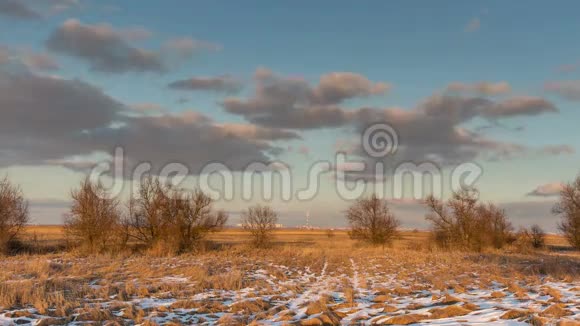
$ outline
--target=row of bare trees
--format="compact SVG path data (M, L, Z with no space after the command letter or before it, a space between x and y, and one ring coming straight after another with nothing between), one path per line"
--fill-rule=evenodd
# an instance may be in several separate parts
M226 213L214 209L212 199L200 191L189 192L161 183L159 179L150 177L142 180L137 196L124 203L111 196L102 185L85 180L71 195L73 204L65 220L65 231L68 239L90 252L99 252L123 248L130 242L153 248L160 245L174 252L191 251L208 233L222 229L228 218ZM537 248L544 246L544 233L538 225L515 232L504 211L492 203L481 203L476 189L464 189L457 192L446 202L429 196L425 202L430 212L425 218L431 223L435 241L440 247L474 250L481 250L488 247L500 248L514 241L522 239ZM352 238L367 241L374 244L388 244L397 236L400 223L389 209L387 202L374 196L357 200L348 210L346 216L351 228L350 234ZM0 252L5 252L29 221L28 204L20 188L10 183L5 177L0 182ZM553 213L562 217L558 227L573 247L580 248L580 176L575 181L563 187L558 203L553 207ZM276 212L267 206L258 205L250 208L242 214L242 226L250 232L256 247L266 247L272 241L272 233L278 220Z
M454 249L479 251L491 247L499 249L521 237L522 243L537 248L543 246L543 231L536 225L529 230L523 229L517 234L513 233L513 228L506 216L505 211L491 203L480 203L477 189L464 189L455 193L449 200L445 202L432 196L425 199L425 204L429 210L426 219L431 223L433 234L433 239L438 246L447 249ZM390 210L386 201L373 195L368 198L358 199L347 211L346 216L351 229L350 234L351 238L368 242L375 245L388 245L397 237L400 223Z
M70 213L65 220L65 233L68 239L88 252L99 252L123 249L130 242L141 244L148 248L163 250L167 253L180 253L194 250L201 240L209 233L219 230L226 224L228 217L225 212L213 210L213 200L198 189L192 193L161 183L157 178L146 178L141 183L137 196L128 201L124 208L117 199L111 197L102 186L86 180L82 182L80 188L72 192L73 203ZM247 209L242 215L242 226L251 233L254 246L262 248L269 246L278 218L277 214L268 206L257 205Z
M80 188L72 192L73 203L70 212L65 220L65 233L71 242L79 245L83 250L91 252L100 252L123 248L131 241L143 245L147 248L163 247L167 251L178 253L192 250L207 233L219 230L225 225L228 217L224 212L213 210L212 199L200 191L189 192L164 184L155 178L146 178L141 183L138 194L124 205L117 199L110 196L102 185L85 180L81 184Z
M68 234L86 242L91 250L101 250L116 245L123 245L132 239L139 241L150 247L160 243L168 244L177 252L190 251L207 233L220 229L227 221L227 214L212 209L212 200L200 191L189 193L160 183L158 179L149 178L142 182L138 197L129 201L127 214L122 217L118 201L107 196L102 187L85 181L78 191L73 192L74 204L66 223ZM517 240L525 242L536 248L544 246L544 231L537 225L515 232L504 210L492 203L479 202L479 192L473 188L457 191L446 202L431 196L424 200L429 212L426 218L431 224L435 242L439 247L480 251L486 248L501 248ZM373 196L357 200L348 210L346 217L351 228L350 235L353 239L363 240L375 244L389 244L398 234L399 221L390 210L386 201ZM552 212L563 217L559 228L573 246L580 249L580 176L574 182L565 186ZM255 247L265 247L269 245L279 216L270 207L258 205L250 208L242 214L242 226L251 233ZM110 226L109 230L98 229L103 225Z

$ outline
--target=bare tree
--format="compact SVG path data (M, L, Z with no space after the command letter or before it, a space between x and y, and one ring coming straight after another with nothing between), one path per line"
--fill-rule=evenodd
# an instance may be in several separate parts
M575 181L564 186L560 193L559 201L553 208L553 214L561 216L561 221L559 224L559 229L564 235L572 246L580 250L580 175L575 180Z
M273 231L276 227L276 224L278 220L278 216L274 210L268 206L257 205L249 208L242 214L242 224L244 228L250 232L253 238L253 244L257 247L267 247L271 241Z
M173 190L168 205L168 212L169 222L171 226L169 229L175 231L171 236L175 237L178 241L178 248L179 252L191 250L199 240L203 239L207 233L216 231L222 228L227 221L228 217L223 211L214 211L212 207L213 200L201 191L197 190L190 194L177 190Z
M476 244L476 249L480 250L488 246L492 246L497 249L504 247L505 245L514 241L513 231L513 227L506 217L505 210L503 210L491 203L481 204L478 207L478 213L475 231L476 233L472 236L475 240Z
M150 177L142 180L138 196L130 201L128 205L129 214L125 222L129 237L139 241L150 247L162 243L172 247L175 252L183 252L193 249L195 244L208 233L221 229L227 221L228 216L222 211L215 211L212 206L214 201L198 189L192 193L163 184L156 178Z
M543 230L536 224L528 228L521 228L517 234L516 248L522 252L528 252L532 249L538 249L544 247L545 243L545 234Z
M436 242L442 247L461 246L471 246L474 241L473 237L477 212L477 204L478 192L474 189L463 189L454 193L452 197L446 204L432 196L426 198L426 204L431 211L425 218L431 222Z
M158 179L147 177L140 184L139 192L136 198L131 198L128 204L129 217L126 220L131 237L150 246L162 238L162 232L167 229L168 220L163 216L166 212L168 200L166 187L162 185Z
M28 208L28 203L24 198L23 194L20 188L10 183L10 182L6 176L4 179L0 180L0 253L6 252L10 243L15 240L18 235L29 221Z
M530 229L530 233L531 243L533 247L537 249L540 248L544 247L545 243L545 232L539 225L535 224L533 225L532 225Z
M505 215L505 211L490 203L484 204L478 203L479 192L472 187L455 192L446 203L432 196L428 197L425 202L430 211L425 218L431 222L435 241L439 246L447 248L453 247L472 250L481 250L486 247L500 248L514 239L512 233L513 227Z
M76 189L71 192L72 204L69 214L65 217L65 234L67 238L74 243L80 245L83 250L90 252L99 252L110 251L114 249L118 249L120 218L119 203L117 199L111 197L104 187L99 183L93 183L87 177L80 185L79 189Z
M387 202L379 198L374 194L370 197L357 200L347 211L347 219L351 228L349 233L352 238L366 241L376 245L380 244L384 245L390 243L398 233L399 222L391 212L388 207Z

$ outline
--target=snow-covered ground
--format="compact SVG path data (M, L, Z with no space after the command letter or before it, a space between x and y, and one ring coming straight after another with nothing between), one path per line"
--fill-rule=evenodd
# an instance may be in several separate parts
M214 257L157 259L151 262L129 259L110 267L105 260L97 263L89 260L67 261L51 257L47 262L56 272L49 269L46 275L22 275L14 273L4 276L2 291L21 282L23 286L52 284L50 280L71 278L70 282L82 288L75 298L63 291L63 302L72 301L64 312L58 307L40 307L32 302L19 307L1 308L0 325L35 324L84 324L91 322L124 324L245 325L249 324L274 325L366 325L385 324L450 325L548 325L563 321L580 323L580 283L575 276L556 277L552 275L526 272L501 263L481 262L459 255L428 255L410 251L393 254L388 252L371 255L362 252L326 253L291 258L272 255L236 258L236 262L218 261ZM88 272L95 263L92 276L71 275L66 272L66 266L85 264ZM13 268L9 261L0 263L0 267Z

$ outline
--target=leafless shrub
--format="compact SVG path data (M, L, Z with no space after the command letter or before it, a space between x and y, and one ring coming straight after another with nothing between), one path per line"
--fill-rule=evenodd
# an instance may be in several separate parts
M559 224L559 229L564 235L572 246L580 250L580 176L575 179L575 181L564 186L560 193L559 201L553 208L553 214L561 216L561 221Z
M535 224L530 228L531 242L533 247L536 248L540 248L544 247L545 243L545 233L541 227L539 225Z
M539 249L545 246L545 233L538 225L534 225L528 229L529 228L521 228L516 237L516 248L521 252L525 252L532 251L532 249Z
M347 219L351 228L349 234L352 238L366 241L376 245L382 245L390 243L398 233L398 228L400 223L390 211L387 202L378 198L374 193L371 197L359 199L347 210Z
M117 199L111 197L104 187L99 183L92 183L88 178L81 182L79 189L71 191L72 203L70 211L65 217L64 225L65 235L69 241L80 246L82 250L91 253L109 251L113 249L118 249L122 244L118 243L120 235L120 218L119 203Z
M163 238L162 234L168 227L168 220L162 215L166 212L165 208L168 200L165 187L160 183L158 179L146 178L141 182L138 194L136 198L131 198L128 204L128 216L124 222L131 237L148 245L151 246L157 241Z
M213 200L202 192L198 190L190 193L162 183L156 178L146 178L141 184L138 197L131 200L128 205L128 216L124 221L129 237L145 243L149 247L165 246L170 250L177 252L191 251L195 246L207 233L221 229L227 221L227 215L222 211L214 211L212 206Z
M506 244L513 242L515 240L512 233L513 227L506 217L505 211L491 203L479 204L477 212L476 232L480 235L475 237L478 249L479 249L489 246L499 249L503 248Z
M502 248L506 244L514 240L511 232L513 227L506 217L504 211L491 203L485 204L478 203L479 192L475 189L463 189L454 193L451 199L446 203L431 196L426 199L426 204L430 211L425 218L431 222L435 241L440 247L466 249L479 251L486 247Z
M5 253L10 243L14 241L23 228L29 221L28 208L28 203L24 198L23 194L20 188L10 183L10 182L6 176L4 179L0 180L0 253Z
M200 190L197 190L190 194L179 191L173 191L168 205L171 228L174 232L172 236L179 240L179 252L188 251L194 248L198 241L204 238L207 233L221 229L227 221L227 215L222 211L213 211L212 205L214 201Z
M256 247L267 247L270 243L272 237L272 233L276 226L278 219L276 212L268 206L255 205L257 206L250 207L242 216L242 223L244 228L250 232L253 238L253 242Z

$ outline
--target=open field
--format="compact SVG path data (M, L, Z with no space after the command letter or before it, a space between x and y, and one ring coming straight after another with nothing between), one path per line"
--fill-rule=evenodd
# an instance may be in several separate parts
M272 249L256 250L247 245L248 236L240 230L231 229L211 235L213 245L199 253L174 257L155 257L143 255L83 257L68 253L6 257L0 263L0 324L72 324L151 325L155 324L286 325L340 325L406 324L457 325L472 324L491 325L546 325L564 321L580 320L580 258L576 252L542 252L531 255L503 252L489 252L482 254L427 250L427 232L404 232L391 248L371 248L351 241L345 231L335 231L332 238L323 231L280 230L276 232L276 242ZM63 238L60 227L32 227L27 230L27 238L56 243ZM561 239L553 236L549 240L551 245L562 246Z
M280 244L299 244L306 245L320 242L343 243L350 243L352 242L345 230L333 230L334 237L329 240L326 230L281 229L274 232L274 240ZM56 225L47 225L45 226L28 226L21 237L24 241L29 243L36 242L40 247L47 246L56 246L64 244L64 234L62 226ZM219 244L233 245L246 243L250 241L250 235L242 229L236 228L229 228L216 233L212 233L208 236L208 240L215 242ZM394 243L394 248L415 248L418 246L427 246L429 240L430 232L422 231L402 231L400 236ZM549 234L546 237L546 245L553 248L566 250L570 248L568 243L562 236Z

